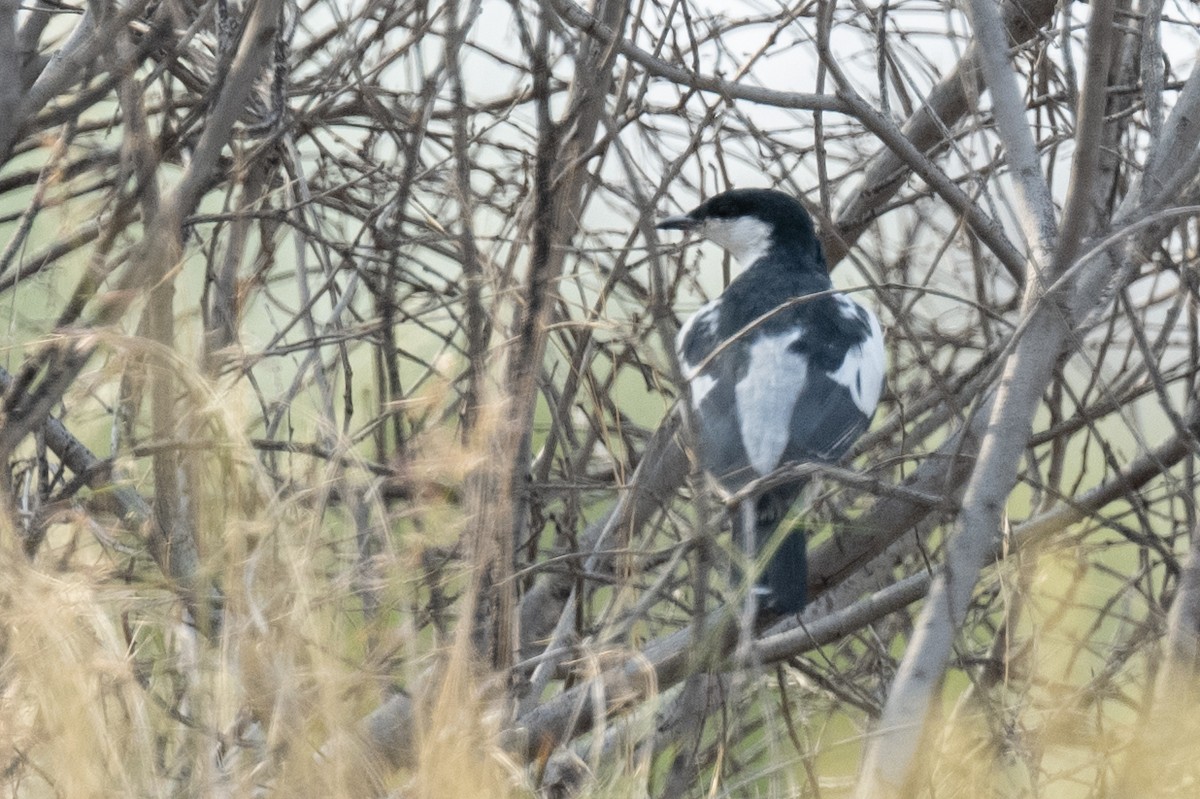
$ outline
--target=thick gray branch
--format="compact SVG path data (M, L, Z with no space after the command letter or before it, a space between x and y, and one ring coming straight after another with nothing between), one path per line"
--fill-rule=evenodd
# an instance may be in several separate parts
M1026 321L996 390L978 461L968 483L963 506L946 548L945 571L934 581L891 690L876 736L869 746L856 794L861 799L902 795L913 782L929 713L943 679L958 629L964 621L979 574L998 537L1007 499L1016 481L1018 465L1032 431L1032 420L1071 330L1070 317L1060 292L1045 296L1042 289L1057 276L1041 273L1054 259L1053 206L1041 172L1012 69L1002 50L985 54L983 67L993 94L997 120L1016 179L1023 207L1022 222L1032 247L1022 314ZM972 16L983 47L996 46L1000 20L987 0L972 0ZM1114 260L1103 255L1092 260L1082 271L1101 273L1100 282L1112 278ZM1103 34L1088 39L1097 59L1107 63L1110 36ZM1089 71L1089 78L1103 81L1109 70ZM1092 21L1102 23L1106 13L1097 8ZM1075 181L1073 189L1087 191L1086 181ZM1088 89L1103 94L1103 85ZM1080 103L1089 103L1087 90Z

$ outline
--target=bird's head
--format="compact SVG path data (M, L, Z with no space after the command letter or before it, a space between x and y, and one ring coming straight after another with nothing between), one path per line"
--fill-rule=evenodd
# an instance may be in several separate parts
M669 217L658 223L658 229L694 231L730 252L743 266L748 267L774 247L797 250L805 254L816 254L819 260L820 249L809 214L798 200L782 192L766 189L734 189L713 196L687 214Z

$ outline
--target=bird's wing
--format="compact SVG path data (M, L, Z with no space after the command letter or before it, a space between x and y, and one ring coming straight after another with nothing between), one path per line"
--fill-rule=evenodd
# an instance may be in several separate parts
M741 340L724 341L720 336L722 302L719 298L704 306L682 326L676 342L682 374L689 384L693 420L696 426L700 460L706 470L721 482L727 490L735 491L757 476L749 469L737 422L735 388L737 380L737 366L744 357L745 342Z
M797 400L788 419L790 438L782 461L837 461L869 426L870 417L862 412L853 400L851 393L846 387L832 380L828 374L810 369L810 380Z
M721 303L719 298L702 306L680 329L676 339L676 348L683 376L689 383L692 405L698 409L708 393L713 387L715 380L705 363L720 342L717 335Z
M882 330L875 313L839 294L836 298L843 315L855 317L867 326L866 336L860 344L849 347L839 368L831 373L831 378L848 390L855 405L869 419L873 414L881 395L885 371L885 354Z
M868 427L882 390L885 368L885 357L881 327L873 313L844 297L837 296L839 311L843 318L855 321L855 335L840 338L835 357L828 349L814 356L824 366L809 368L809 378L796 402L790 421L791 439L784 460L804 460L817 459L831 461L839 459ZM797 341L794 346L808 351L805 341ZM839 341L839 336L826 336L828 342Z

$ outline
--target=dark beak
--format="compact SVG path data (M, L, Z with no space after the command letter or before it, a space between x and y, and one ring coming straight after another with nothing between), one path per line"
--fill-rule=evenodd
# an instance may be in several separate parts
M688 215L678 215L665 218L656 225L656 228L662 230L675 230L690 231L700 227L700 223L695 219Z

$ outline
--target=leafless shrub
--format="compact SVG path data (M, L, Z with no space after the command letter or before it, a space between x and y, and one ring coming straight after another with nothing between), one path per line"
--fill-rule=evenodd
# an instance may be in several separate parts
M446 3L0 0L0 313L10 336L0 377L5 549L0 609L0 765L13 795L480 795L485 794L744 795L1187 795L1198 768L1191 750L1199 620L1195 499L1200 349L1194 216L1200 203L1196 10L1191 4L1010 2L754 5L718 10L701 3L454 0ZM773 185L803 198L818 222L836 283L877 306L889 329L890 384L873 429L798 511L810 534L810 609L764 633L749 666L732 662L723 510L706 489L673 411L680 384L670 345L679 322L730 276L709 250L658 241L652 221L728 186Z

